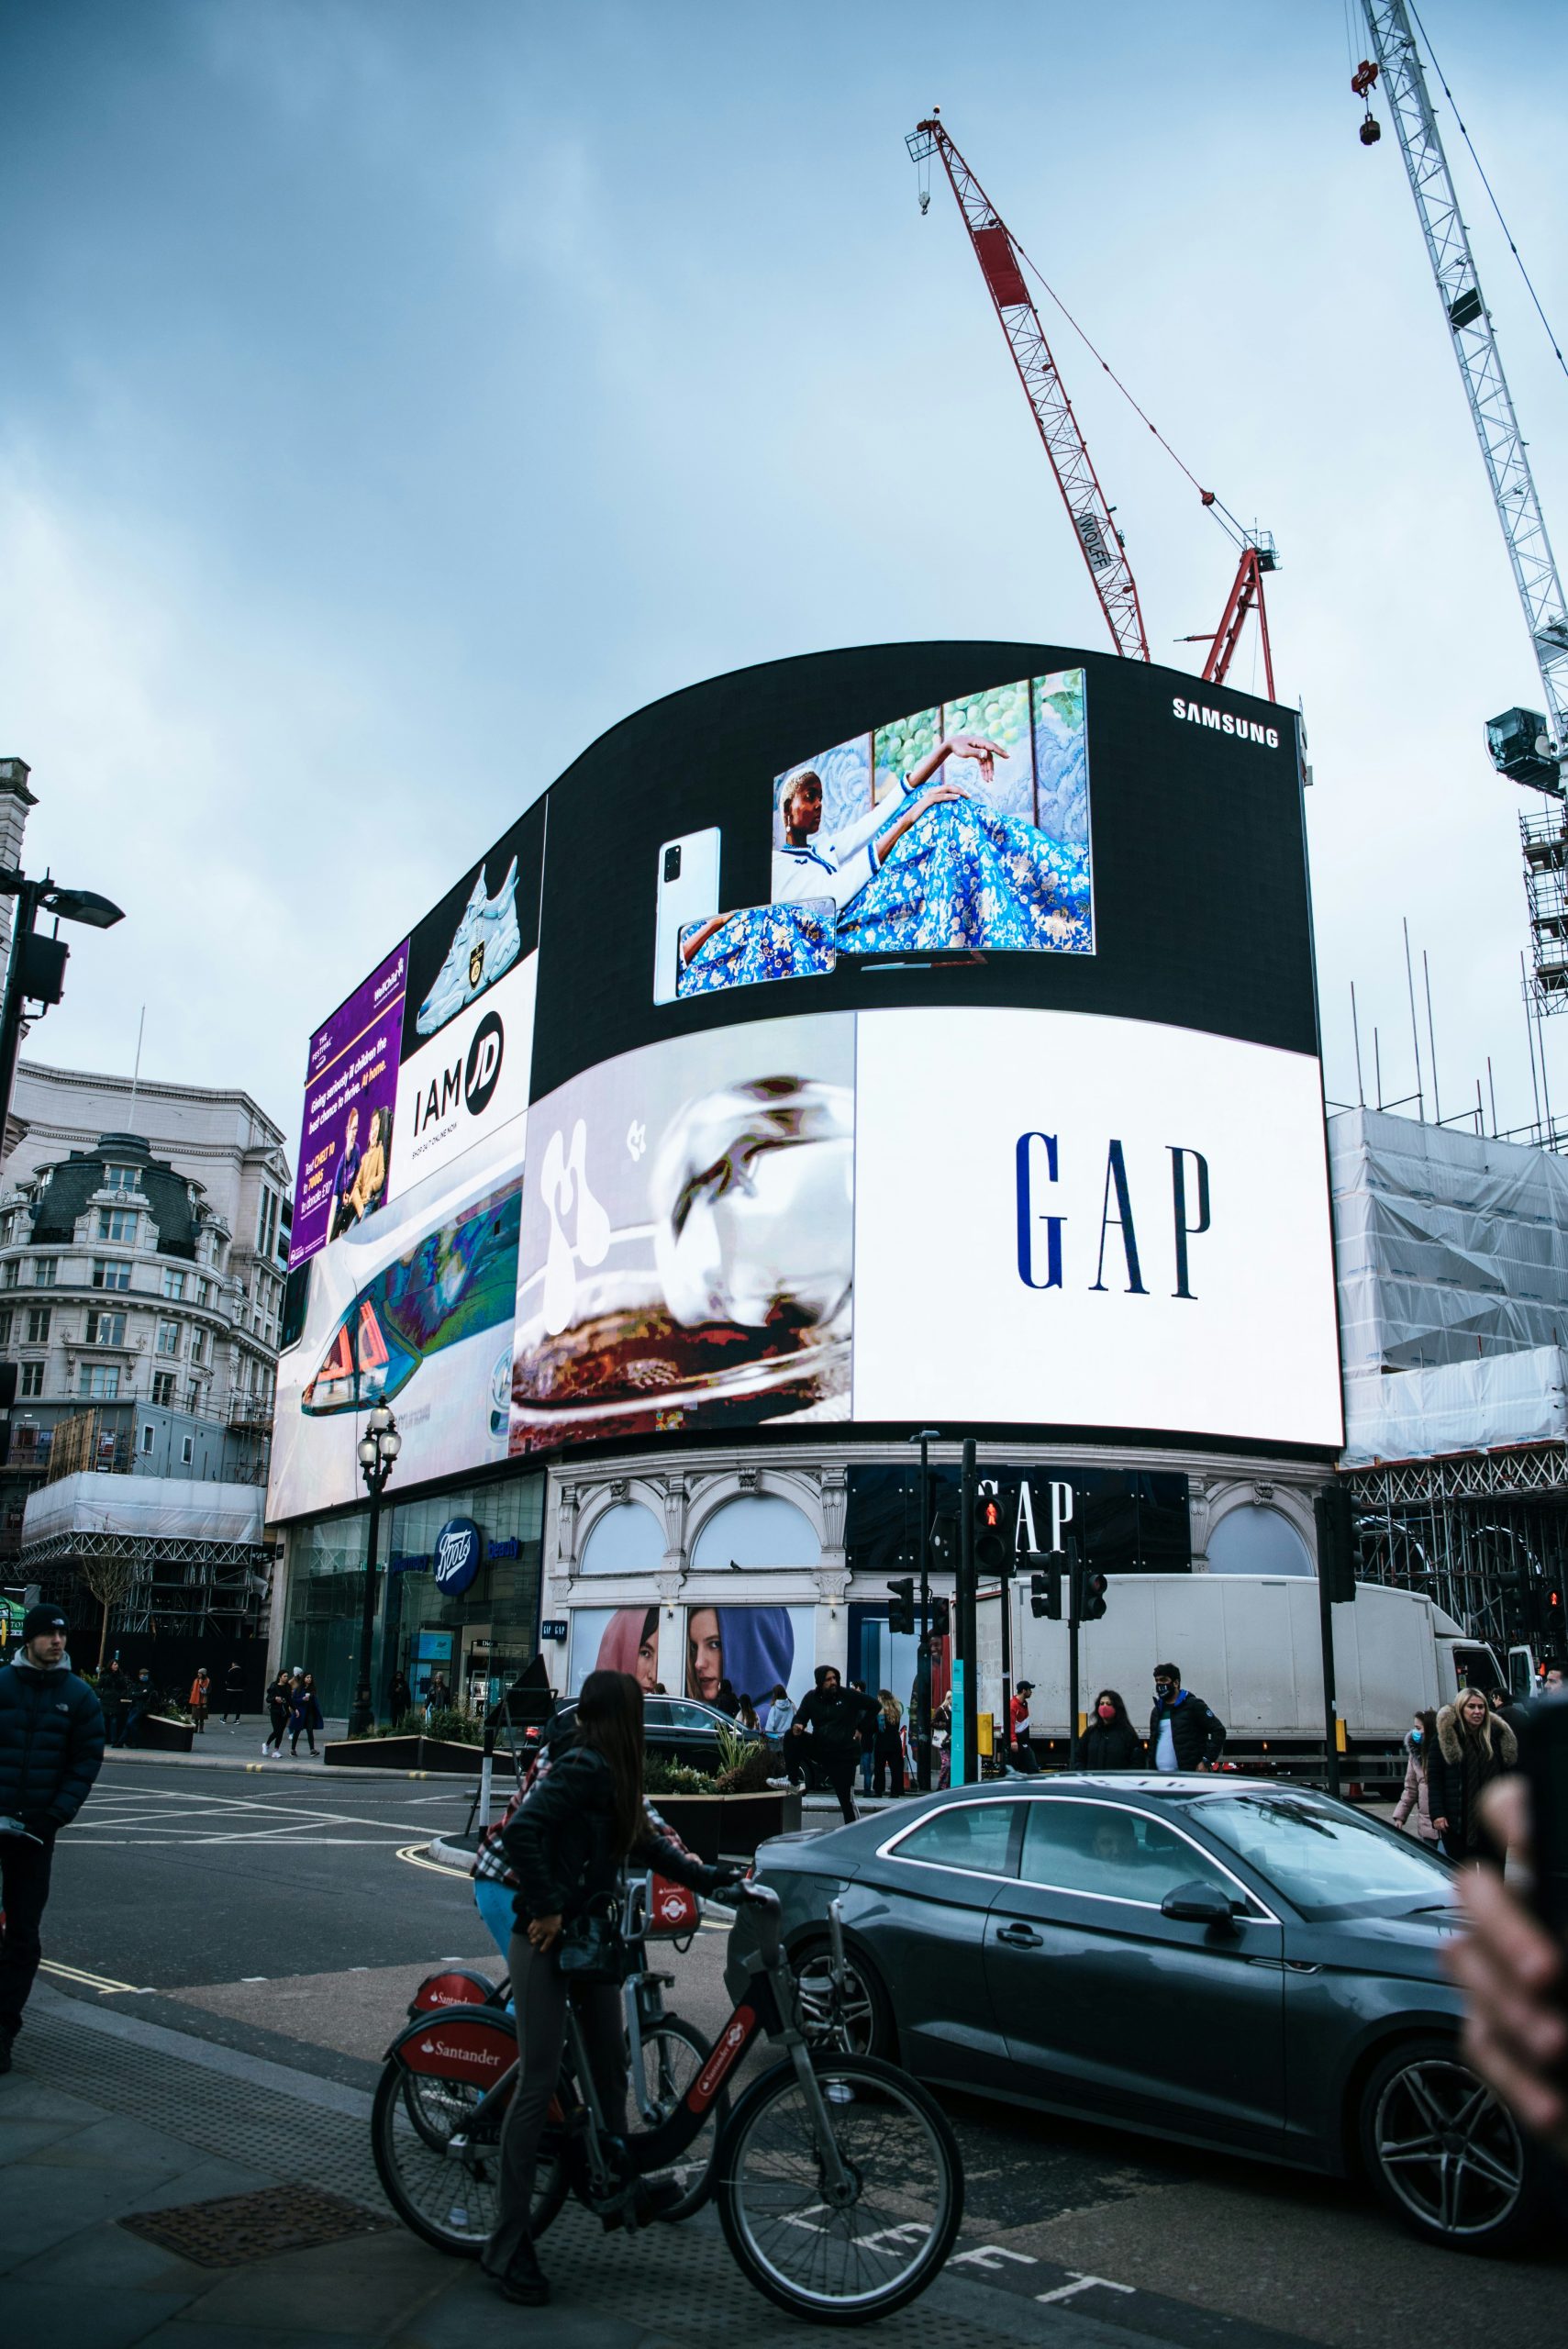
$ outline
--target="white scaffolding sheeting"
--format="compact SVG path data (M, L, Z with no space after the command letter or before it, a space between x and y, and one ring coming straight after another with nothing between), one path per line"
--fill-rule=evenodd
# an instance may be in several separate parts
M264 1490L255 1486L81 1471L50 1483L27 1499L22 1540L24 1549L56 1536L106 1532L149 1540L169 1538L203 1542L261 1542Z
M1423 1457L1564 1438L1564 1341L1568 1341L1568 1165L1559 1154L1359 1108L1330 1119L1329 1129L1347 1411L1346 1464Z

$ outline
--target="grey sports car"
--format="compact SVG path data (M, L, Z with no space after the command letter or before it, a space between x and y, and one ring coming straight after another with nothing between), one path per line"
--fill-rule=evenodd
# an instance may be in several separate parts
M931 2082L1335 2174L1361 2167L1393 2210L1428 2241L1499 2250L1528 2233L1540 2197L1541 2158L1457 2053L1462 2001L1439 1965L1439 1946L1454 1929L1449 1865L1414 1842L1323 1794L1239 1776L1061 1776L1007 1781L923 1798L825 1834L779 1837L760 1848L755 1875L781 1895L786 1937L815 2029L899 2060ZM838 1896L849 1966L848 1997L829 1995L826 1924ZM730 1987L743 1987L751 1928L741 1911L731 1941Z

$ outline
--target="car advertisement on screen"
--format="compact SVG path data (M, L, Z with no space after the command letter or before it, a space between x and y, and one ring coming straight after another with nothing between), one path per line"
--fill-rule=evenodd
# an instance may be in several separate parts
M450 1164L485 1138L523 1115L528 1106L534 1020L537 953L529 953L405 1060L396 1079L395 1141L389 1192L394 1199Z
M854 1019L846 1014L758 1022L671 1041L595 1068L529 1110L531 1177L525 1200L513 1381L512 1450L518 1454L598 1434L629 1434L803 1416L847 1416L852 1309Z
M828 896L837 907L837 952L861 954L1000 950L1084 953L1094 951L1084 672L1079 669L1015 681L914 712L796 762L773 778L773 900L783 905Z
M1159 1025L1067 1013L935 1009L862 1014L857 1041L854 1417L873 1421L937 1418L1156 1429L1331 1445L1340 1442L1340 1375L1319 1071L1316 1059ZM962 1116L932 1118L932 1101L962 1099ZM918 1167L917 1215L900 1212Z
M281 1517L346 1504L360 1496L356 1445L366 1413L384 1402L393 1409L402 1439L397 1479L406 1486L506 1456L522 1190L521 1123L494 1134L311 1260L302 1337L279 1359L270 1502Z
M406 941L311 1039L289 1261L291 1271L328 1243L376 1214L387 1198L408 955Z

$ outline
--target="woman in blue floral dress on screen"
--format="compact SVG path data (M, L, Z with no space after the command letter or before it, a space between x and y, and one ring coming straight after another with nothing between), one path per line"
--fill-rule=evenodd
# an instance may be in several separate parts
M1087 952L1091 946L1088 850L1052 840L1033 824L1002 813L949 782L924 787L951 756L974 762L982 786L990 785L1002 746L979 736L961 734L944 739L911 770L898 793L888 793L848 830L821 840L823 786L814 769L800 770L783 785L784 846L774 851L774 900L830 894L839 908L838 950L858 953L964 950Z

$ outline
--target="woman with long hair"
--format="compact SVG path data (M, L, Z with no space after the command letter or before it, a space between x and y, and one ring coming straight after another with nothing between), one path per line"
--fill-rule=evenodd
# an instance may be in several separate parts
M873 1731L873 1793L882 1796L885 1773L888 1792L896 1798L904 1793L904 1760L902 1729L903 1707L892 1690L882 1688L877 1693L878 1712Z
M1500 1715L1492 1713L1482 1690L1466 1688L1436 1716L1437 1752L1429 1772L1429 1805L1431 1825L1440 1836L1444 1855L1455 1863L1479 1859L1485 1849L1480 1810L1480 1795L1492 1779L1518 1766L1518 1743L1511 1725Z
M1145 1759L1145 1746L1128 1713L1124 1700L1118 1692L1109 1688L1101 1690L1095 1700L1088 1725L1078 1742L1078 1766L1088 1771L1121 1771L1140 1766Z
M1440 1834L1432 1820L1430 1803L1430 1778L1433 1761L1438 1755L1437 1713L1429 1709L1418 1712L1406 1739L1407 1760L1404 1787L1390 1823L1400 1828L1415 1811L1415 1831L1423 1843L1436 1847Z
M502 2133L498 2219L482 2263L508 2300L541 2306L550 2296L528 2230L539 2142L561 2067L568 1990L555 1954L564 1926L600 1896L614 1893L628 1857L698 1891L711 1892L732 1879L731 1872L708 1866L668 1839L646 1804L643 1789L643 1698L638 1680L622 1672L596 1670L586 1676L577 1701L574 1742L539 1780L502 1829L502 1847L518 1883L508 1959L519 2052L519 2076ZM628 2077L619 1989L606 1984L580 1990L577 2005L608 2131L625 2134ZM673 2182L648 2186L643 2216L657 2216L662 2202L679 2200L683 2189Z

